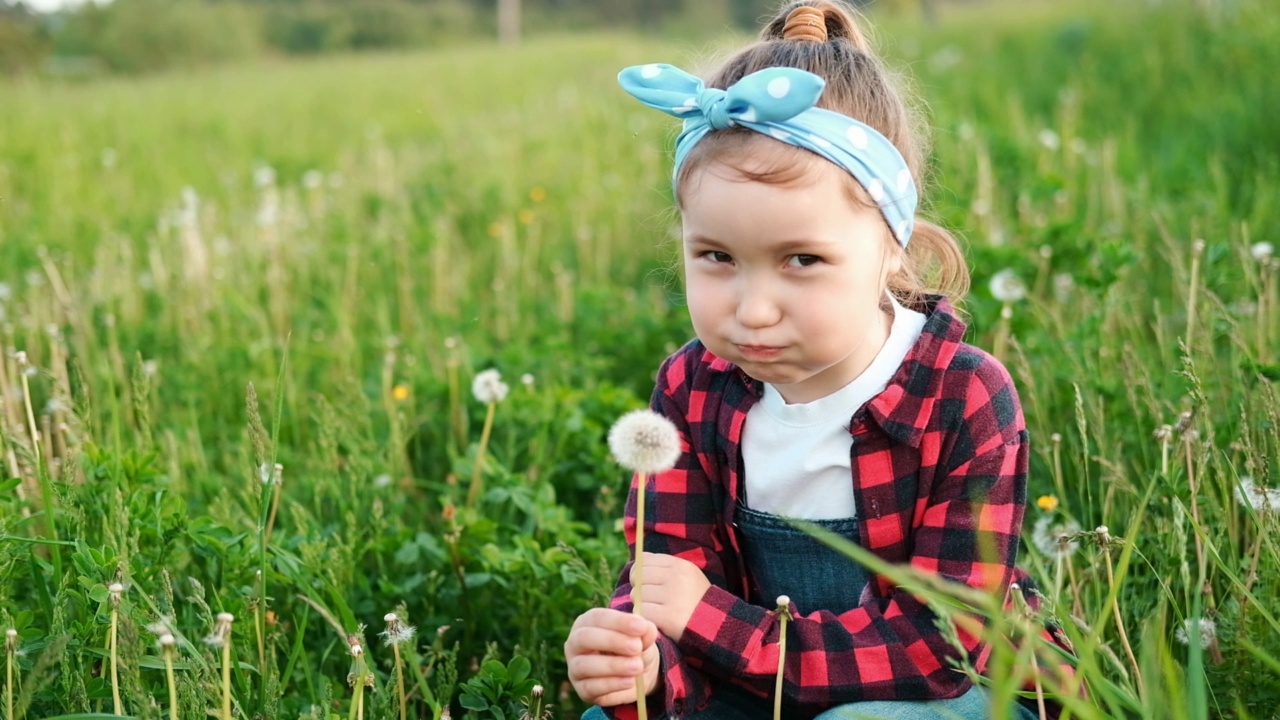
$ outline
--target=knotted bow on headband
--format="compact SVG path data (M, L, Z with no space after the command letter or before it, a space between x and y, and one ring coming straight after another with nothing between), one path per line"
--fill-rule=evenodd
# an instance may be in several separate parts
M772 67L747 75L726 90L707 88L699 78L667 63L627 67L617 77L625 91L649 106L685 121L676 145L674 175L678 172L693 147L710 132L738 125L813 152L847 170L865 188L881 212L895 238L905 247L913 229L918 193L906 162L893 144L873 128L850 117L815 106L826 83L817 75L792 67Z

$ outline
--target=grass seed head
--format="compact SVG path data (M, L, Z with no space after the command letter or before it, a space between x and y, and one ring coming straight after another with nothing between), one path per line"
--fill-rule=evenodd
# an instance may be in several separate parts
M650 410L635 410L624 415L614 424L608 436L608 444L617 461L631 471L645 474L662 472L674 467L680 455L681 447L678 431L672 423L664 417Z

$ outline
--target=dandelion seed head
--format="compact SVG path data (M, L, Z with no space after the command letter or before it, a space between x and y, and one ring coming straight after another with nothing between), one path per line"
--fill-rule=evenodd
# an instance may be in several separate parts
M789 607L791 603L791 600L788 595L779 595L776 600L776 605L780 607Z
M19 350L14 353L14 357L19 367L24 368L28 365L28 357L26 352Z
M531 690L531 694L535 697L539 697L543 695L544 689L542 685L538 684L533 686Z
M446 338L444 342L446 349L452 350L458 348L459 340L455 337L451 336Z
M384 621L388 623L398 621L398 616L394 613L387 613L384 617Z
M386 473L382 473L375 477L373 483L376 488L380 489L388 487L393 484L393 479L391 475Z
M1080 527L1077 522L1071 520L1055 522L1055 516L1046 513L1038 519L1033 526L1031 537L1031 542L1042 555L1051 558L1067 558L1074 554L1079 548L1079 542L1068 539L1080 532Z
M220 623L226 623L228 624L234 621L234 616L230 613L226 612L222 612L217 615L217 621Z
M1066 301L1070 295L1075 286L1074 279L1070 273L1063 272L1053 275L1053 288L1055 298L1061 302Z
M509 387L502 382L500 372L495 369L488 369L477 374L473 381L472 388L473 394L478 401L485 405L500 402L508 395Z
M283 465L279 463L272 464L264 463L259 466L260 478L263 484L270 485L281 485L283 480Z
M662 472L673 467L680 456L681 446L679 435L674 425L664 417L650 410L644 409L626 413L612 427L608 436L608 444L614 456L621 465L634 472L647 474Z
M535 379L533 375L528 373L526 373L521 376L521 382L525 387L530 388L534 385Z
M1280 513L1280 489L1263 487L1256 484L1252 477L1242 476L1236 489L1237 498L1242 505L1247 505L1258 513Z
M324 176L322 172L318 170L313 169L305 172L302 177L302 185L308 190L314 190L319 189L322 185L324 180Z
M1179 627L1175 631L1175 638L1180 644L1189 645L1190 638L1197 635L1202 649L1209 649L1216 641L1216 624L1214 620L1206 618L1189 618Z
M163 648L171 648L176 645L176 639L172 634L166 633L159 636L158 641L159 646Z
M1194 253L1200 253L1204 250L1206 246L1206 242L1202 239L1196 239L1192 244L1192 249Z
M1039 143L1045 148L1052 151L1060 148L1060 139L1058 134L1051 129L1046 128L1041 130L1037 136Z
M1055 444L1061 443L1062 439L1062 434L1054 432L1050 437L1051 441Z
M990 292L995 299L1005 303L1012 303L1024 299L1026 295L1026 286L1011 268L1006 268L993 275L989 284Z
M1273 245L1269 242L1259 242L1254 244L1250 248L1250 255L1257 261L1262 262L1272 257L1274 250Z

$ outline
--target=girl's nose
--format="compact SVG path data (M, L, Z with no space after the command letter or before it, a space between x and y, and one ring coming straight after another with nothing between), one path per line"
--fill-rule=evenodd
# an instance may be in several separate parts
M771 294L757 284L744 284L742 288L738 299L736 317L739 323L744 327L753 328L769 327L777 323L781 317L780 307L773 299Z

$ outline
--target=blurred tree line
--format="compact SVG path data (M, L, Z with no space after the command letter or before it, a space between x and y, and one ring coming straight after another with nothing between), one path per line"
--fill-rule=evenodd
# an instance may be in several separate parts
M101 5L90 2L70 10L49 14L34 13L19 0L0 0L0 73L48 72L65 73L105 71L132 73L222 62L268 53L304 54L373 49L425 47L495 35L497 0L115 0ZM684 21L710 24L709 31L731 24L751 29L777 6L778 0L520 0L522 24L526 33L603 28L635 28L652 31L679 29Z

